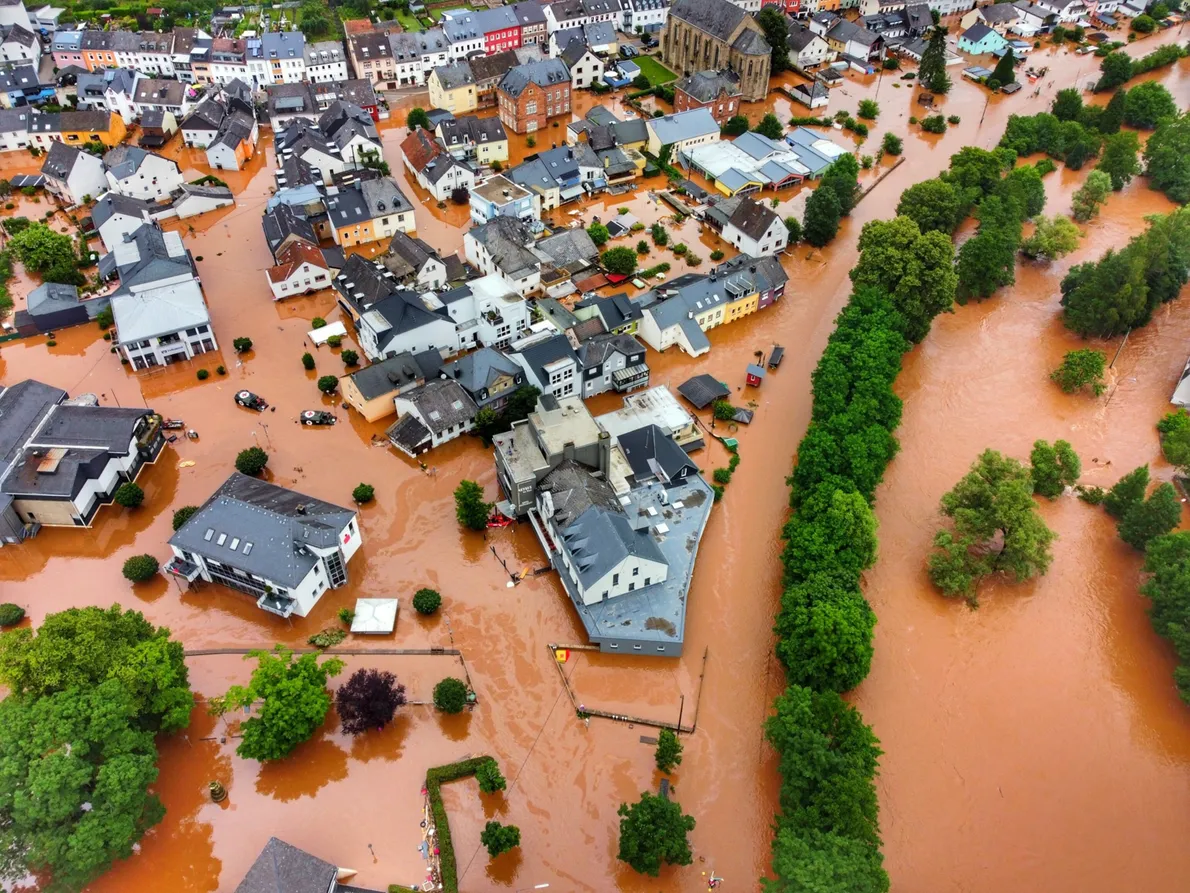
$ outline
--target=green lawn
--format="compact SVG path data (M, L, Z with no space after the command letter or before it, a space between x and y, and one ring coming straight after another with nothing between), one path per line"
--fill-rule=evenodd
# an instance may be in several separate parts
M654 57L642 55L629 60L639 65L641 71L648 79L651 87L655 87L677 79L677 75L657 61Z
M424 30L424 27L418 19L410 13L397 10L394 13L395 18L407 32L415 32Z

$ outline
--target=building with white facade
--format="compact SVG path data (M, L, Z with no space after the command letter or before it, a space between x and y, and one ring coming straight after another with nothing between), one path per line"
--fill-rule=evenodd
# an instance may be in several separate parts
M305 47L305 67L307 80L317 83L335 83L349 79L346 52L341 41L318 41Z
M529 327L530 317L528 304L524 297L510 287L500 275L492 273L470 281L455 289L422 295L423 302L432 311L445 311L456 326L460 350L466 350L481 346L503 348L519 337Z
M240 591L256 599L257 607L284 618L308 615L326 591L344 586L348 580L347 566L363 541L356 512L280 486L235 472L168 541L174 556L164 570L192 584L199 579Z
M180 189L184 182L181 171L176 161L134 146L122 144L108 151L103 158L107 180L111 190L131 198L154 200L167 199Z
M299 31L284 31L280 32L267 32L247 40L245 59L250 83L257 88L266 84L280 84L297 83L307 80L305 36Z
M619 0L621 18L616 23L618 29L629 34L660 31L668 16L670 0Z
M478 408L466 390L457 381L446 379L428 380L424 385L399 394L394 398L398 419L386 432L391 443L407 455L414 457L457 438L472 429Z
M51 144L40 171L46 178L46 190L59 197L69 206L80 206L88 198L95 198L107 191L107 178L103 162L96 156L64 143L56 141Z
M738 249L741 253L754 257L774 256L784 250L788 243L788 230L781 218L765 203L756 202L743 194L717 201L706 211L705 220L713 228L719 231L723 239Z

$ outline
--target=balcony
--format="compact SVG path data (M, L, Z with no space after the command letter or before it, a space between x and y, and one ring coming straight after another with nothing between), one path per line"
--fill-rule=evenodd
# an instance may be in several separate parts
M615 372L612 377L615 390L621 393L648 386L650 377L650 371L647 365L639 364Z
M289 618L297 606L296 600L273 592L267 592L256 601L259 608L284 618Z

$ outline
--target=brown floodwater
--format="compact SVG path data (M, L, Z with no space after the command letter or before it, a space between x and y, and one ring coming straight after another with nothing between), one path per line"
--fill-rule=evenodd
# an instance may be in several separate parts
M563 668L583 703L689 723L695 706L704 650L709 650L696 725L674 780L679 801L696 819L693 865L646 880L616 861L616 807L659 784L645 728L575 718L547 645L581 641L581 627L553 575L531 576L512 589L497 556L515 571L544 564L538 545L526 526L476 536L457 529L451 491L465 477L497 492L490 452L466 438L429 454L429 472L371 440L385 428L338 409L343 425L306 430L294 422L300 409L334 405L314 388L317 375L343 371L337 350L317 349L314 374L299 366L312 317L339 318L330 292L274 304L263 277L270 260L259 223L276 163L268 139L246 172L218 174L237 192L237 207L174 224L196 257L223 352L166 369L131 374L90 326L0 346L0 381L32 377L124 405L146 404L199 430L200 439L172 444L140 479L148 498L140 510L102 509L91 531L48 529L20 547L0 550L0 590L39 621L68 606L119 602L172 629L190 649L301 644L360 596L409 595L426 584L443 591L444 614L427 622L404 610L392 638L349 642L353 647L459 647L480 699L474 712L449 719L413 703L387 731L351 740L333 720L282 764L264 767L234 755L235 740L199 705L188 733L162 742L158 791L169 812L132 856L90 887L94 891L140 890L231 891L270 834L359 872L355 883L373 887L421 881L421 786L426 768L480 752L496 755L510 784L503 798L480 798L472 781L447 786L447 797L465 891L508 890L545 883L558 890L693 891L712 867L731 889L751 889L767 869L778 776L760 727L782 680L769 632L779 596L778 529L787 507L784 479L809 415L809 377L844 300L861 224L891 214L902 188L938 172L963 145L991 146L1011 113L1041 111L1059 88L1086 80L1095 60L1047 50L1050 75L1039 96L992 97L960 79L942 104L963 122L938 138L907 131L917 89L892 77L850 78L833 93L832 111L876 95L884 111L867 145L874 150L886 128L907 136L904 162L865 198L828 250L799 249L783 259L792 279L780 304L710 334L714 350L695 361L677 352L649 356L654 382L676 385L696 372L711 372L738 389L754 353L781 342L789 349L781 369L736 400L756 403L756 422L738 433L742 463L709 523L690 594L685 656L661 661L573 651ZM1051 267L1024 266L1015 289L941 319L929 339L909 357L898 387L906 400L902 447L879 497L882 560L869 576L868 593L879 615L874 671L855 696L886 750L879 792L893 890L1177 890L1185 876L1190 723L1170 684L1171 654L1150 631L1136 587L1139 564L1100 513L1068 499L1042 509L1061 536L1051 574L1031 587L987 587L977 613L937 597L921 572L940 496L985 445L1024 457L1033 438L1069 438L1083 454L1087 481L1101 484L1158 453L1152 428L1184 359L1190 313L1175 305L1130 340L1113 372L1115 389L1099 402L1063 397L1044 376L1072 341L1057 323L1057 281L1070 263L1122 242L1166 202L1139 182L1112 198L1077 255ZM346 587L328 593L308 618L280 621L237 593L212 587L187 593L165 578L130 587L119 574L124 558L144 551L165 559L173 509L203 501L231 470L236 451L258 443L269 449L271 479L341 503L361 480L375 485L378 499L360 512L365 538ZM441 251L459 250L467 211L435 203L407 177L396 152L412 97L384 125L385 158L415 204L418 234ZM463 672L455 657L350 657L348 665L390 668L421 702L438 679ZM204 699L247 677L250 666L232 655L189 659L194 688ZM592 199L581 219L627 207L647 224L671 212L648 195L660 179L624 196ZM483 822L498 815L522 828L521 850L490 862L477 841ZM673 233L703 255L729 249L689 218ZM1064 210L1082 175L1058 171L1047 178L1051 211ZM278 407L261 416L233 406L231 394L247 386ZM769 108L788 120L791 104L776 94L744 110L754 122ZM1154 75L1185 97L1190 62ZM779 214L801 213L805 189L780 195ZM37 169L29 156L11 152L0 171ZM211 804L204 787L216 778L230 791L224 804ZM209 172L175 143L172 148L189 175ZM706 472L727 461L717 448L695 455ZM229 345L239 335L253 338L254 350L237 358ZM228 371L199 383L194 371L220 364ZM618 402L604 395L592 407L601 412ZM514 137L514 159L531 150Z

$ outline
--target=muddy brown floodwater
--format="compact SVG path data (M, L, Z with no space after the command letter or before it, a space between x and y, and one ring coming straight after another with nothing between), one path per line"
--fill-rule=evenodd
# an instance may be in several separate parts
M147 504L133 513L105 507L90 531L47 529L20 547L0 550L0 590L39 623L48 611L118 601L171 628L190 649L301 644L359 596L409 595L424 584L443 591L445 612L429 622L402 611L396 634L376 647L454 646L462 650L480 701L474 713L447 719L414 704L385 732L349 740L333 721L279 766L241 760L200 701L187 734L162 742L158 791L169 812L133 855L90 887L96 893L133 890L231 891L270 834L359 872L355 882L372 887L423 880L419 823L425 769L472 754L493 753L510 781L502 801L482 803L471 780L446 789L464 891L506 890L548 883L556 890L700 890L701 872L715 870L732 890L750 890L767 870L778 777L760 725L783 680L771 652L771 625L779 594L778 529L786 510L785 476L809 415L809 377L844 300L861 225L892 214L902 188L938 172L962 145L992 146L1010 113L1042 111L1059 88L1090 79L1096 60L1045 49L1050 75L1039 96L992 97L960 79L941 107L963 121L938 138L907 132L917 89L893 77L852 78L834 92L833 110L875 95L883 108L869 147L889 128L906 136L906 159L859 206L828 251L797 250L783 260L792 279L781 304L710 334L714 349L702 358L650 354L654 382L675 385L696 372L710 372L739 388L752 354L779 341L789 349L781 369L740 399L757 401L756 421L740 434L742 463L709 523L690 594L685 656L665 661L574 652L562 667L583 702L677 720L683 695L690 722L704 650L710 650L697 721L675 781L677 799L697 818L694 865L643 879L616 861L616 807L659 783L643 728L577 719L559 683L548 643L581 641L581 627L553 576L530 577L513 589L491 549L515 569L541 566L542 554L526 526L479 537L456 528L451 492L464 477L496 490L492 457L473 440L459 440L431 454L432 475L370 440L384 428L337 409L344 425L307 431L294 423L299 410L332 404L314 388L316 375L343 371L337 352L322 348L313 374L298 365L310 319L339 315L330 292L273 304L263 278L269 258L259 223L275 161L269 141L245 173L221 174L237 193L238 206L174 225L196 257L220 342L249 335L255 348L133 376L90 326L6 344L0 350L0 381L34 377L108 403L146 404L199 430L201 439L173 444L141 478ZM888 865L896 891L1180 891L1189 872L1190 723L1170 684L1171 655L1149 629L1136 587L1139 564L1100 513L1067 499L1042 509L1062 537L1050 575L1031 587L989 587L978 612L939 599L921 572L939 498L985 445L1023 457L1034 437L1067 437L1082 452L1088 482L1106 483L1141 461L1159 461L1152 428L1186 352L1190 310L1174 304L1131 340L1116 366L1114 390L1099 402L1062 397L1044 376L1072 341L1057 323L1057 282L1070 263L1122 242L1166 202L1138 181L1111 200L1076 256L1049 268L1026 266L1013 290L939 320L931 337L909 357L898 386L906 401L902 448L880 493L881 559L867 589L879 615L874 671L854 697L886 749L879 789ZM119 573L124 558L143 551L165 558L173 509L203 501L231 470L235 452L256 442L269 449L271 479L341 503L360 480L376 486L377 501L360 512L365 538L346 587L327 593L309 618L281 622L226 589L183 592L164 578L130 588ZM400 122L417 97L404 101L384 130L386 158L415 204L419 235L444 252L460 248L466 213L430 202L399 167ZM427 700L436 680L462 671L454 657L363 656L348 663L394 670L414 700ZM249 666L235 657L192 657L193 687L204 699L247 677ZM521 849L490 862L477 843L482 823L497 814L522 828ZM662 213L641 190L590 202L583 219L626 205L648 223ZM1081 175L1059 171L1047 178L1050 211L1065 210ZM278 408L261 416L233 407L231 395L244 386L262 394ZM1187 97L1190 62L1151 75ZM724 247L688 219L677 234L691 246ZM788 120L789 101L775 95L745 110L754 122L769 108ZM800 213L806 190L781 195L779 214ZM212 805L204 790L212 778L224 782L230 798ZM0 158L2 171L37 169L27 156ZM707 473L725 459L713 449L696 457ZM194 372L221 363L229 372L198 383ZM197 158L174 147L187 171L207 173ZM1140 43L1138 50L1180 38L1168 32ZM514 137L514 159L529 149Z

